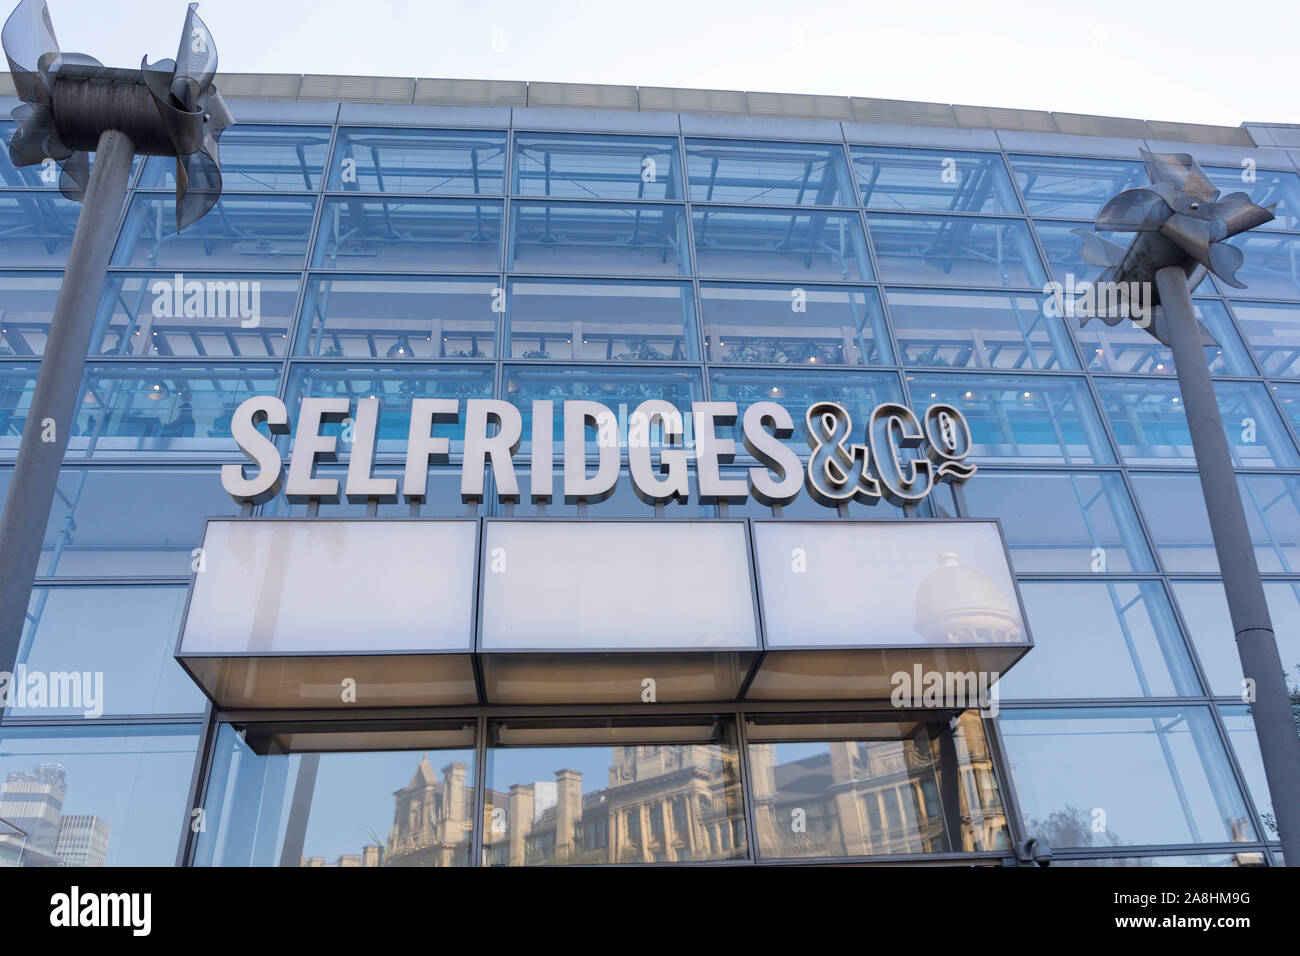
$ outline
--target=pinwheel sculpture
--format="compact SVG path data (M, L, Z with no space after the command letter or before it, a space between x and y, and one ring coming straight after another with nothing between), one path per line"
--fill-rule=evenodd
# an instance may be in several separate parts
M1072 230L1083 240L1082 255L1087 263L1104 269L1096 284L1112 283L1151 288L1158 270L1175 265L1184 269L1187 287L1194 290L1209 272L1233 288L1246 288L1235 276L1243 261L1242 251L1224 240L1274 219L1275 205L1261 208L1242 191L1222 197L1196 161L1189 154L1153 154L1143 149L1142 156L1152 185L1122 192L1109 201L1096 219L1095 230L1139 233L1132 243L1126 247L1083 229ZM1165 345L1171 346L1158 289L1153 294L1154 313L1147 330ZM1097 316L1111 327L1127 318L1119 312ZM1198 324L1202 345L1219 345L1210 333ZM1080 316L1080 325L1085 325L1091 315Z
M1244 675L1242 699L1250 703L1286 864L1300 867L1300 740L1236 478L1227 434L1210 375L1204 346L1217 344L1195 318L1190 292L1210 273L1232 288L1245 288L1235 275L1243 262L1242 250L1224 241L1274 219L1274 207L1261 207L1239 192L1222 197L1196 161L1187 154L1142 154L1152 185L1119 193L1104 206L1094 226L1098 230L1137 233L1127 248L1083 231L1085 260L1105 268L1097 283L1123 283L1151 289L1152 319L1146 330L1172 350L1182 401ZM1242 443L1254 441L1255 425L1250 418L1230 423ZM1259 410L1246 415L1275 415L1262 391ZM1112 327L1124 318L1114 314L1103 319Z
M136 154L175 158L177 230L196 222L216 204L222 191L217 139L233 120L213 82L218 58L212 36L191 3L176 59L149 64L146 57L138 69L109 69L87 55L60 51L44 0L21 0L5 23L0 38L21 104L12 114L19 125L8 145L15 166L59 165L61 192L82 204L23 429L22 438L0 524L0 671L10 670L19 652L31 589L58 474L80 401L84 367L132 162Z
M176 59L149 64L145 57L138 71L106 68L90 55L60 52L45 0L22 0L3 27L2 44L21 103L11 114L18 125L8 145L14 166L38 165L52 160L61 165L60 188L68 198L81 202L90 178L89 152L95 150L102 130L115 127L131 139L135 153L176 157L176 223L180 230L202 217L217 201L222 190L217 140L233 120L213 82L218 55L209 30L196 13L197 3L189 7Z

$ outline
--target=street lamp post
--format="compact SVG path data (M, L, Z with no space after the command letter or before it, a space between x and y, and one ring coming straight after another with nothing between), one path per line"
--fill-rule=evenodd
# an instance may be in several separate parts
M1085 232L1084 256L1090 263L1107 267L1096 284L1121 283L1124 290L1155 289L1147 297L1146 330L1171 349L1245 681L1243 698L1253 703L1253 717L1286 864L1300 867L1300 740L1220 412L1217 403L1203 346L1216 343L1195 319L1190 291L1210 272L1232 287L1245 288L1235 275L1244 258L1239 248L1222 241L1273 219L1273 209L1256 206L1244 192L1222 197L1193 158L1185 154L1142 153L1152 186L1121 192L1099 213L1095 229L1138 234L1127 248ZM1123 314L1100 317L1110 326L1124 320Z
M176 157L178 231L204 215L216 203L222 188L216 140L233 120L212 82L217 66L216 49L209 31L190 4L177 58L131 70L106 68L87 55L60 52L44 0L22 0L7 20L0 37L21 104L13 114L19 125L8 146L15 167L59 162L63 195L83 203L53 314L0 525L0 671L12 671L18 655L29 600L59 473L80 401L84 368L132 162L136 154Z

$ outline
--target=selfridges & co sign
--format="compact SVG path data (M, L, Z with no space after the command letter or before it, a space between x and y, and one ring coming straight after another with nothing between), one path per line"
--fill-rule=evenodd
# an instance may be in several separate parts
M788 505L805 489L816 502L832 509L851 501L908 505L924 500L937 482L963 482L977 469L965 461L972 443L968 424L959 409L944 403L930 405L919 419L908 406L890 401L876 406L859 432L843 404L822 400L807 407L802 425L809 450L807 465L785 441L795 428L789 409L770 400L749 404L741 414L735 402L695 402L690 408L693 442L684 442L683 412L665 400L643 401L630 415L625 437L610 407L590 400L534 401L531 408L531 444L526 487L521 486L514 459L524 433L521 409L501 399L412 399L403 478L374 476L373 466L380 408L379 398L307 398L302 401L286 479L278 446L258 428L264 423L272 435L288 434L291 428L285 403L272 396L255 396L243 402L232 417L232 434L253 466L227 463L221 470L222 485L237 502L262 503L284 491L289 501L337 500L341 480L314 475L316 462L335 460L339 437L321 432L324 423L351 421L350 453L342 492L349 501L395 501L399 491L408 502L425 499L429 466L450 464L452 449L449 431L463 422L460 483L462 501L481 501L489 467L499 500L515 501L525 494L540 504L554 499L558 477L565 502L599 502L611 495L619 478L624 444L635 492L646 504L689 500L689 461L694 460L700 503L743 503L751 496L764 505ZM743 476L724 476L720 467L734 461L737 441L719 434L740 420L743 447L756 462ZM561 462L556 463L555 415L562 416ZM588 462L588 429L597 433L595 462Z

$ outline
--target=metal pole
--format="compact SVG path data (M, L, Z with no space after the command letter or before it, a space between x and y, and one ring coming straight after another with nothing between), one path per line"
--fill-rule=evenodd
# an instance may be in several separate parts
M100 134L92 170L53 315L0 524L0 670L13 670L60 468L72 428L96 311L100 300L134 153L134 142L121 131L107 130Z
M1253 717L1286 864L1300 867L1300 741L1233 466L1183 268L1175 266L1157 270L1155 279L1172 349L1197 465L1244 676L1254 684Z

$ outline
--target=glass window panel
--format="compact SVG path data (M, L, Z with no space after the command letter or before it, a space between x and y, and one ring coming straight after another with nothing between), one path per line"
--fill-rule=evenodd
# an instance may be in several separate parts
M240 456L230 432L231 416L242 401L254 395L275 394L279 376L279 366L226 366L203 369L180 365L149 366L115 365L87 365L83 398L68 446L69 456L110 456L127 453Z
M287 351L287 339L297 301L299 277L253 276L229 274L173 274L126 275L110 274L97 318L98 338L91 344L91 354L106 356L263 359L283 356Z
M1021 572L1118 572L1154 570L1155 566L1141 530L1136 512L1119 473L1074 473L1039 471L1002 472L985 469L963 485L967 516L976 518L999 517L1015 569Z
M38 370L37 364L2 363L0 367L0 455L11 459L16 455L27 419Z
M840 714L821 723L793 723L789 717L751 718L747 727L749 764L759 855L764 858L815 858L1003 850L1008 847L1007 824L990 749L979 716L967 711L952 722L909 718L888 722Z
M1271 385L1271 389L1278 401L1283 413L1291 427L1294 436L1300 436L1300 385Z
M0 191L0 262L13 267L30 266L60 268L65 264L77 223L81 205L65 198L58 191L25 193Z
M1078 363L1061 318L1048 315L1041 297L989 292L889 289L886 294L891 320L904 365L917 366L1018 370L1043 370L1078 369Z
M564 428L563 401L580 399L603 403L616 417L622 453L625 458L630 416L642 402L652 399L666 400L682 411L684 429L688 427L692 402L702 400L702 388L699 374L696 370L659 367L592 367L506 366L504 371L505 399L520 408L524 424L520 451L526 454L531 447L532 421L532 401L553 400L553 434L557 455L562 445ZM598 429L589 424L587 430L587 450L589 457L597 454ZM657 427L650 438L654 443L658 432Z
M795 370L756 369L752 370L734 369L709 373L712 401L734 401L740 416L748 405L758 401L774 401L787 409L795 425L794 434L783 441L805 459L809 451L802 428L807 408L816 401L833 400L844 406L851 416L855 434L861 434L874 407L885 402L903 401L896 374L889 372L871 372L823 371L810 368ZM737 459L747 459L739 423L731 429L719 428L717 434L735 439Z
M0 733L0 817L26 835L0 834L0 859L14 860L21 866L172 866L186 817L183 812L199 736L198 725L166 725L130 726L84 723L68 728L6 727Z
M1219 710L1225 725L1229 739L1249 792L1261 817L1265 838L1272 841L1280 840L1276 814L1273 807L1251 708L1244 706L1220 706ZM1293 697L1300 692L1293 683L1292 688Z
M671 205L514 202L512 206L512 228L508 267L515 271L581 274L684 276L690 272L681 206Z
M499 300L498 279L445 278L427 279L402 276L336 277L315 276L309 282L303 306L303 317L295 347L295 354L356 359L409 359L494 358L497 314L493 307Z
M682 195L676 139L662 137L611 136L539 133L516 133L513 175L514 195L581 199L590 198L625 199L680 199Z
M878 365L891 363L891 353L878 293L873 289L815 286L804 288L773 284L755 285L730 285L703 283L700 292L705 325L705 340L709 361L731 363L768 363L798 365Z
M1115 326L1108 326L1099 319L1080 325L1079 319L1067 319L1067 323L1073 329L1090 370L1171 375L1176 371L1172 350L1158 341L1150 332L1130 322L1121 322ZM1213 374L1230 375L1256 375L1256 371L1240 341L1222 302L1216 299L1198 299L1193 301L1194 313L1219 344L1204 347L1208 367Z
M461 365L381 367L354 367L342 364L296 367L287 389L286 402L292 420L297 422L302 397L348 398L351 402L350 411L355 412L357 399L374 397L380 400L375 454L405 456L409 434L411 401L415 398L453 398L462 401L460 419L456 424L440 424L438 434L451 438L456 452L463 441L465 401L471 398L490 398L492 394L493 368L489 363L474 363ZM342 439L344 425L338 421L322 422L319 434L337 437L336 447L339 460L347 461L351 443Z
M55 303L62 281L61 273L2 273L0 277L0 357L29 358L43 353Z
M283 730L272 725L220 726L204 803L207 825L197 838L195 864L201 866L367 867L440 867L469 865L476 795L472 722L420 725L387 721L358 730L358 725L306 725Z
M313 191L319 188L329 149L330 131L329 126L269 126L249 124L237 124L225 130L219 141L222 188L224 192L263 190L294 191ZM175 159L152 156L147 160L140 188L175 189Z
M1231 306L1240 328L1266 375L1289 378L1300 378L1300 305L1232 300Z
M1257 838L1207 707L1121 707L1102 710L1002 710L1000 724L1025 819L1026 832L1055 848L1215 842L1246 842Z
M240 509L223 489L217 468L176 468L134 467L62 469L46 529L38 575L54 576L190 575L206 517L235 516Z
M1243 290L1235 290L1222 282L1218 282L1225 294L1264 298L1300 299L1300 235L1251 231L1226 240L1241 249L1244 255L1244 262L1236 274L1236 279L1247 287Z
M966 217L913 216L868 214L868 224L882 279L888 282L942 285L978 285L1040 288L1047 280L1025 221Z
M312 261L316 267L358 270L386 270L424 272L499 271L502 204L498 201L408 198L393 200L330 197L325 203Z
M686 149L692 201L745 204L804 205L854 205L854 199L847 175L842 145L769 142L751 143L726 140L688 140Z
M495 866L562 865L612 863L684 862L741 859L747 855L738 755L732 723L720 719L707 723L617 725L605 720L565 726L547 722L512 721L490 725L487 773L484 842L484 864Z
M298 268L304 262L309 239L315 203L314 197L225 195L207 215L177 234L174 198L165 195L138 194L132 203L113 254L112 265L121 266L247 270Z
M1167 571L1216 572L1218 566L1199 480L1195 474L1169 475L1133 475L1134 489ZM1238 475L1238 484L1259 568L1263 573L1300 571L1300 475Z
M696 207L693 212L695 252L699 274L708 276L765 279L782 278L831 281L861 281L873 278L859 214L812 211L785 211Z
M993 153L852 146L851 153L863 203L868 209L990 213L1020 213L1020 207L1001 157Z
M953 404L964 413L972 434L971 460L996 459L1030 462L1105 463L1114 460L1083 380L1063 377L1036 377L932 375L907 375L913 408L921 410L938 401Z
M26 669L27 696L23 706L7 706L5 714L16 717L82 716L203 713L207 700L173 657L186 600L186 587L135 587L34 588L28 608L28 619L16 661ZM32 681L39 677L46 689L43 701L31 696Z
M1300 230L1300 173L1251 167L1204 167L1207 176L1222 193L1220 200L1233 193L1245 192L1253 202L1265 207L1276 204L1275 219L1255 228L1269 230Z
M500 195L503 191L506 144L506 135L503 131L403 129L399 128L343 128L339 130L335 156L330 172L328 189L366 192L485 195Z
M1238 476L1238 485L1246 513L1258 564L1263 571L1277 571L1292 572L1300 571L1300 476L1288 475L1251 474Z
M1002 699L1193 696L1202 693L1166 593L1157 581L1022 581L1019 586L1035 646L999 683Z
M1178 382L1153 378L1137 380L1098 378L1095 382L1103 408L1125 460L1134 465L1155 465L1176 462L1192 464L1195 460ZM1280 421L1264 387L1256 383L1219 381L1214 387L1234 464L1243 467L1288 466L1298 462L1295 446Z
M1010 159L1020 191L1030 215L1094 220L1106 203L1115 195L1124 190L1147 185L1148 181L1143 164L1139 161L1020 155L1011 155Z
M694 318L694 298L689 284L582 280L513 280L509 282L506 304L507 333L510 358L585 361L678 361L699 360Z
M1083 257L1084 236L1098 236L1126 249L1134 239L1134 234L1094 230L1091 224L1072 222L1054 222L1035 220L1034 228L1042 245L1052 277L1069 289L1085 282L1091 283L1099 279L1105 268L1085 261ZM1215 292L1214 284L1204 275L1193 291L1212 296Z
M1218 581L1177 581L1171 586L1213 695L1241 698L1245 688L1239 653L1222 583ZM1300 581L1265 581L1264 590L1276 641L1288 685L1294 694L1300 692Z
M67 453L71 457L129 452L238 454L230 434L230 417L239 404L251 395L276 393L279 367L224 367L202 370L187 366L89 365L87 369L82 404L73 425ZM17 363L0 365L0 455L14 456L18 448L36 378L36 366Z

